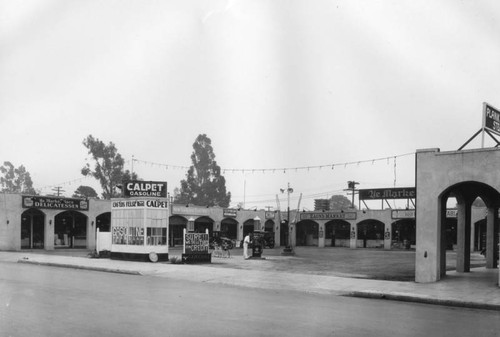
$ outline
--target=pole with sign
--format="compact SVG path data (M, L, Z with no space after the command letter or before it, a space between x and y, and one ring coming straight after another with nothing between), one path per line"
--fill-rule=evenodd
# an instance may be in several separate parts
M488 103L484 102L483 105L483 115L482 128L478 131L465 143L458 149L458 151L462 150L465 146L469 144L479 133L482 133L481 148L484 148L485 140L485 134L487 134L496 142L496 146L500 146L500 143L496 137L493 134L500 136L500 110L494 107Z

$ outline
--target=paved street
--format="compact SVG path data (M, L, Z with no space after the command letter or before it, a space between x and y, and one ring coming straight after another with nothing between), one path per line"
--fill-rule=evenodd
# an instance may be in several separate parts
M7 336L233 336L242 334L250 336L388 336L499 336L500 326L500 313L496 311L455 308L431 305L341 297L332 295L311 294L303 292L247 288L208 283L173 280L164 277L128 275L4 262L0 262L0 303L4 303L0 310L0 336Z

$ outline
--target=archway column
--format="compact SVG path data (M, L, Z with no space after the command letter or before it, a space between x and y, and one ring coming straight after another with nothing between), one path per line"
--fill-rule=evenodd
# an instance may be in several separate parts
M55 238L54 230L55 222L54 215L50 213L46 214L44 222L44 249L47 250L54 250L55 248L54 244Z
M471 202L459 202L458 205L457 230L457 272L470 272L470 251L471 229Z
M392 234L391 236L392 228L392 224L390 223L384 223L384 249L387 250L391 250L392 242Z
M439 280L443 274L441 272L443 269L441 265L442 255L444 253L444 247L441 242L442 234L441 228L444 227L444 220L446 212L446 206L441 202L433 203L430 197L426 199L417 199L416 217L417 221L416 234L416 240L417 244L416 251L416 263L415 282L420 283L435 282ZM417 194L426 192L419 192L419 188L417 184Z
M326 234L325 229L325 225L326 221L317 221L318 223L318 247L320 248L324 248L325 246L325 238Z
M497 268L496 262L498 257L498 246L499 222L497 214L499 209L491 207L488 207L487 215L486 244L486 268Z
M349 222L350 224L350 248L353 249L357 249L357 236L358 238L357 228L358 226L353 222Z

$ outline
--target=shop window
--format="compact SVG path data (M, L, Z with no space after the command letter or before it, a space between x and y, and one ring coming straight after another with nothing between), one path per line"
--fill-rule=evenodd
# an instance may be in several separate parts
M166 245L166 228L156 227L147 227L147 244L150 245L154 246L159 245Z

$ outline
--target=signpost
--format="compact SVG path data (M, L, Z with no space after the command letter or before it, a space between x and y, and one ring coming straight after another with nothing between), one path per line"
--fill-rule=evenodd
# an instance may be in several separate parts
M199 233L187 232L185 228L183 231L184 241L182 260L183 263L211 263L211 255L209 252L209 233L207 228L205 233Z
M484 148L485 137L485 133L489 135L496 143L496 147L500 145L500 143L493 134L500 135L500 110L494 107L490 103L483 102L483 118L482 125L481 129L474 134L471 138L458 149L458 151L462 150L466 146L480 133L482 133L481 148Z

